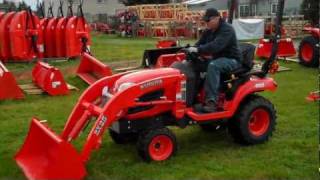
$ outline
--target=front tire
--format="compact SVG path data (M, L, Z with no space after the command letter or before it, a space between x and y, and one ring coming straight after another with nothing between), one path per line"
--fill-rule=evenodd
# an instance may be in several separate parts
M276 121L276 112L274 107L272 103L263 97L255 95L251 95L244 101L246 102L241 103L241 106L235 116L229 121L228 128L230 133L236 142L246 145L251 145L263 143L269 140L272 134L275 129Z
M301 41L299 48L299 58L300 64L301 64L308 67L318 67L319 65L319 41L316 37L310 36L306 37Z
M154 161L164 161L168 159L174 155L176 153L177 149L177 143L175 135L167 128L161 128L159 129L152 129L140 134L137 144L137 150L139 155L143 160L147 162Z

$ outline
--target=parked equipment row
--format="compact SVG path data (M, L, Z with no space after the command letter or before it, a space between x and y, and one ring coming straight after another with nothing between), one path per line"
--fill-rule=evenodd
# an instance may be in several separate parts
M34 14L30 9L18 12L0 13L0 59L4 62L27 62L37 58L73 58L81 55L82 49L82 42L86 42L88 47L90 44L90 29L84 17L82 9L82 3L79 4L77 17L73 15L72 4L68 7L68 16L63 17L63 4L60 2L59 12L57 17L54 17L52 11L52 4L49 6L48 17L44 17L44 12L41 19Z

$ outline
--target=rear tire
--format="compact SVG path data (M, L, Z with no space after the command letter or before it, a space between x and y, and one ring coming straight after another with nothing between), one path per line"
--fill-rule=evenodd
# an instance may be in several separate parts
M299 58L300 64L301 64L307 67L318 67L319 65L319 47L316 46L319 46L319 39L316 39L318 38L311 36L309 36L304 38L303 39L300 44L299 49Z
M251 145L263 143L269 140L272 134L275 129L276 121L276 112L274 107L272 103L263 97L255 95L250 95L241 105L234 117L228 122L228 128L230 133L235 141L236 142L245 145Z
M177 143L175 135L167 128L162 128L160 129L152 129L140 134L137 144L137 150L139 155L143 160L147 162L154 161L164 161L168 159L174 155L176 153L177 149Z

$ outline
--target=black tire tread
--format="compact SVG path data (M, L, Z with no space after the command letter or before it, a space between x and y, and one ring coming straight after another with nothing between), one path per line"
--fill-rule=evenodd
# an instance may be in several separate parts
M229 120L228 127L229 132L235 141L236 142L245 145L251 145L263 143L269 140L270 136L271 137L276 125L276 111L274 106L270 101L265 98L261 96L257 95L253 94L255 95L250 95L241 103L240 107L233 118ZM254 109L258 108L260 107L264 107L262 108L268 109L269 112L271 117L270 127L266 134L261 137L257 138L252 136L247 129L247 121Z
M173 150L172 154L168 159L176 153L177 149L177 141L175 135L167 128L161 128L157 129L151 129L140 134L140 135L137 142L137 148L138 154L144 161L148 162L152 161L152 159L149 154L148 148L151 141L155 136L160 135L165 135L169 137L170 137L173 142Z
M303 38L301 42L300 41L299 50L299 60L300 64L301 64L307 67L318 67L319 65L319 56L320 58L319 51L319 47L316 47L316 44L320 42L319 41L316 37L310 36L306 36L308 37ZM303 44L305 44L306 43L310 44L314 47L313 48L314 53L312 61L310 62L305 61L302 57L301 49L302 49Z

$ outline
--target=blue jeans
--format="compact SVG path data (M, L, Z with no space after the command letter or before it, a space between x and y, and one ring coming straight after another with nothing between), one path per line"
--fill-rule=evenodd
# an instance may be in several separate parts
M218 99L219 88L221 83L221 74L224 74L229 73L234 70L241 67L240 63L234 59L226 58L225 59L224 57L213 60L210 61L207 67L207 76L206 78L204 87L206 96L206 101L212 101L216 103L217 103Z

